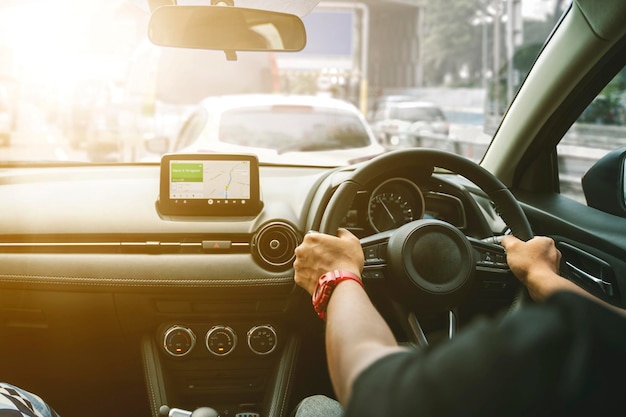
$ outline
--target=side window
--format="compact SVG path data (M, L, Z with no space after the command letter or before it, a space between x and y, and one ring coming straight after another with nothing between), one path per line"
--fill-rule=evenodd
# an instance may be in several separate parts
M614 78L588 106L569 130L561 141L557 148L559 164L559 172L561 193L582 203L587 204L582 188L581 178L594 163L611 151L626 146L626 66Z

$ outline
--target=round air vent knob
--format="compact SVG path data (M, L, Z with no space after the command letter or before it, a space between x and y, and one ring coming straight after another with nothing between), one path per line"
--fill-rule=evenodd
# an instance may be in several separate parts
M295 248L299 245L301 238L297 231L289 224L282 222L272 222L263 226L255 235L252 241L252 251L258 263L265 268L272 270L285 270L290 268L295 258Z

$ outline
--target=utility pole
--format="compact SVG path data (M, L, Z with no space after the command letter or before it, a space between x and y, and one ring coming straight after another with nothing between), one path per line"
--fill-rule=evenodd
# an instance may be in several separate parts
M521 12L521 4L520 0L507 0L507 22L506 31L507 75L507 102L510 103L513 99L513 97L517 79L517 75L513 65L516 46L520 46L522 44L523 28L523 22Z
M424 51L424 39L426 35L425 26L425 17L426 9L425 2L420 2L417 7L417 55L416 78L416 85L420 87L424 85L424 60L425 56Z
M501 1L494 1L494 10L495 8L493 31L494 29L493 42L493 85L493 102L495 107L493 110L493 115L500 115L500 53L501 31L501 18L502 14L501 5Z
M482 33L482 45L481 70L481 74L482 88L487 92L488 84L487 78L488 74L488 25L490 18L487 13L483 14L480 21Z

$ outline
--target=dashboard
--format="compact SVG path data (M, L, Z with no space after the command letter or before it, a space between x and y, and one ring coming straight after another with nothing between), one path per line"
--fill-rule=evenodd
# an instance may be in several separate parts
M291 390L311 386L305 376L307 368L314 375L324 368L323 327L310 305L310 297L293 283L293 252L307 230L318 230L324 209L337 185L350 175L352 168L329 169L316 167L259 166L259 197L263 207L255 212L187 215L176 212L165 216L159 209L160 167L155 165L78 166L7 169L0 172L0 198L3 202L3 215L0 219L0 319L7 340L20 340L22 345L47 347L33 358L32 352L5 343L0 352L16 359L5 367L5 376L17 382L26 377L19 363L29 363L51 375L64 375L64 385L72 386L83 380L85 370L98 373L101 379L129 393L138 384L144 384L151 415L157 417L161 404L188 409L208 405L224 412L282 416L293 407ZM341 224L361 238L422 218L438 219L455 225L466 235L480 238L503 231L503 224L484 195L457 176L441 172L427 176L404 170L389 170L360 189ZM99 402L99 398L85 397L85 402Z

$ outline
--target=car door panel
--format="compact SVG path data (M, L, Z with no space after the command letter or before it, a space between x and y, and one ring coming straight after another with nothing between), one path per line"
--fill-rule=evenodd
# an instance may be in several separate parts
M554 239L562 254L561 273L595 295L609 302L622 306L626 305L624 294L626 288L626 220L585 206L570 199L556 194L535 195L531 197L529 193L520 191L515 193L520 200L533 229L534 235L547 235Z

